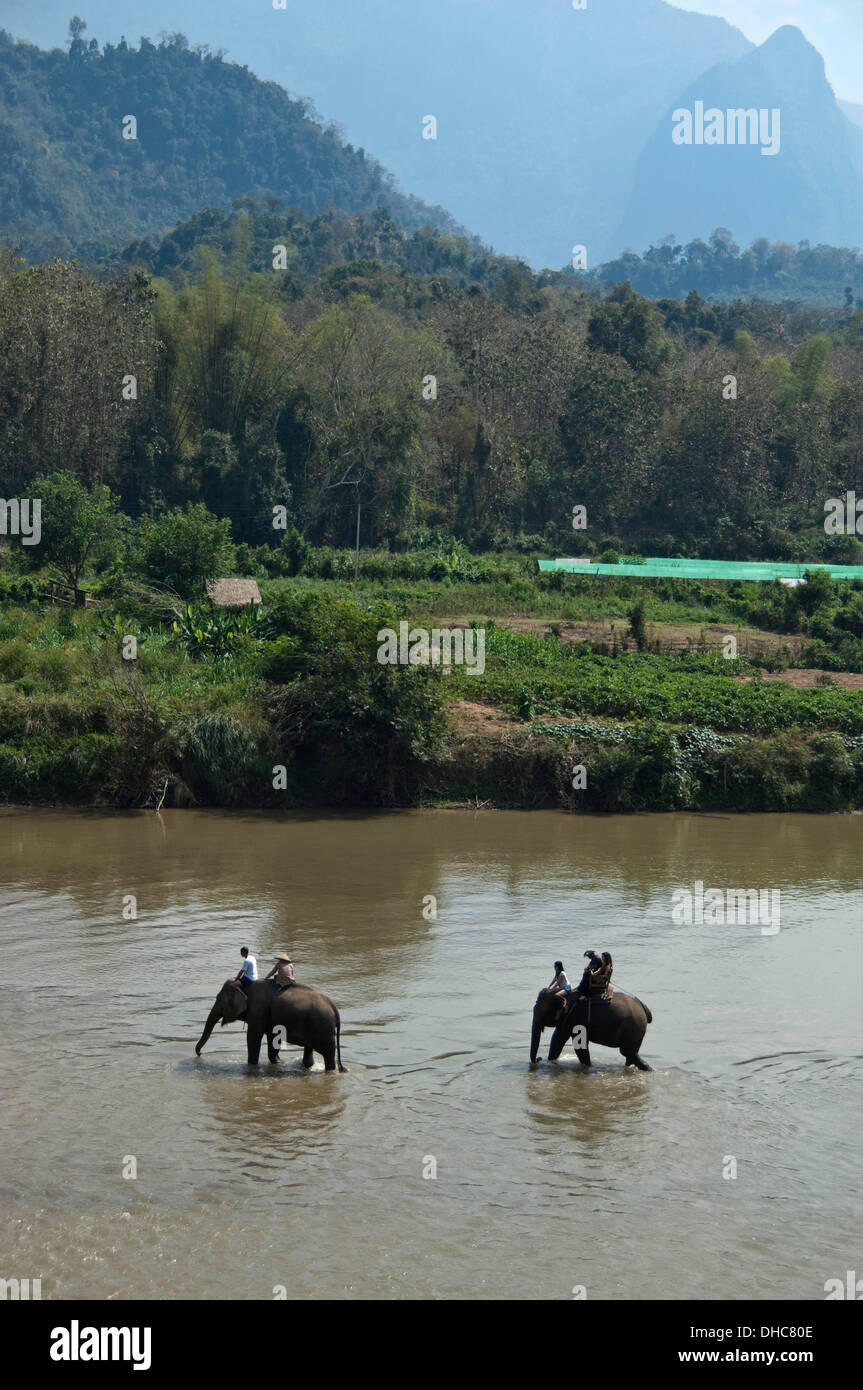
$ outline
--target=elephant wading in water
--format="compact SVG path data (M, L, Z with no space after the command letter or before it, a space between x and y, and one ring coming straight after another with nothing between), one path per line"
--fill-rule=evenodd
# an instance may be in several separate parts
M534 1007L530 1059L535 1064L544 1028L553 1026L554 1030L549 1049L548 1060L556 1062L567 1042L577 1028L583 1029L579 1040L588 1042L586 1047L576 1047L576 1054L583 1065L591 1065L589 1045L593 1043L619 1049L628 1066L633 1065L642 1070L653 1070L638 1054L648 1025L652 1020L652 1013L640 1000L615 988L612 999L606 1002L581 1000L572 995L563 1001L547 989L540 991Z
M199 1057L217 1022L226 1025L243 1017L247 1025L248 1064L257 1065L263 1034L267 1036L269 1062L276 1063L279 1059L279 1045L283 1042L304 1048L303 1065L309 1069L313 1064L313 1055L316 1051L323 1057L326 1070L344 1072L340 1054L340 1014L332 1001L316 989L296 983L281 990L268 981L251 982L243 988L232 980L227 980L217 996L195 1050Z

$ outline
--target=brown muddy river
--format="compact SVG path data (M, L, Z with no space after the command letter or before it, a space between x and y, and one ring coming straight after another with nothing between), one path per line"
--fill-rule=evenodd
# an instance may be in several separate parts
M862 817L587 817L542 813L421 812L331 817L207 812L117 813L9 809L0 812L0 934L5 981L0 998L0 1078L4 1134L0 1167L0 1276L42 1279L42 1298L272 1299L278 1285L296 1299L569 1299L580 1284L591 1298L824 1298L824 1281L860 1267ZM303 1071L296 1048L250 1072L241 1023L216 1031L200 1061L193 1048L219 985L239 968L239 946L248 943L262 965L282 946L292 955L299 980L321 987L342 1009L345 1075ZM594 1047L594 1069L583 1071L568 1046L560 1065L529 1068L530 1009L558 954L576 979L585 948L612 951L618 987L637 993L654 1012L641 1052L654 1072L625 1071L618 1053ZM708 887L781 891L781 930L765 934L757 923L689 924L672 920L673 893L700 880ZM436 921L422 915L425 895L437 898ZM137 919L123 918L127 895L137 898Z

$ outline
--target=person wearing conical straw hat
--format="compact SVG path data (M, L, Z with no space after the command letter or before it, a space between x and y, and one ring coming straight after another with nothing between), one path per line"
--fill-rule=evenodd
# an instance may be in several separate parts
M275 959L274 968L265 976L265 980L274 979L274 984L281 989L293 984L295 979L293 965L290 957L285 953L280 953Z

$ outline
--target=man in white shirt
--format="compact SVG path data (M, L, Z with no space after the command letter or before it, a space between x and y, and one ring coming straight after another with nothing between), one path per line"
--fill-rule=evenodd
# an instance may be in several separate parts
M256 958L249 953L248 947L243 946L240 953L243 958L243 964L236 978L237 983L243 983L254 982L258 979Z

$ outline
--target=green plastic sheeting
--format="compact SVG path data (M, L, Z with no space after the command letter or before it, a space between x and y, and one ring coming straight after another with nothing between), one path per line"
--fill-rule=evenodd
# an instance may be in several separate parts
M808 570L825 570L835 579L848 580L863 579L863 566L824 564L820 563L802 564L783 562L751 562L677 558L646 558L642 561L623 560L618 564L605 564L572 559L558 559L538 562L541 572L558 571L588 575L629 575L643 577L671 577L699 579L772 581L778 579L803 579Z

